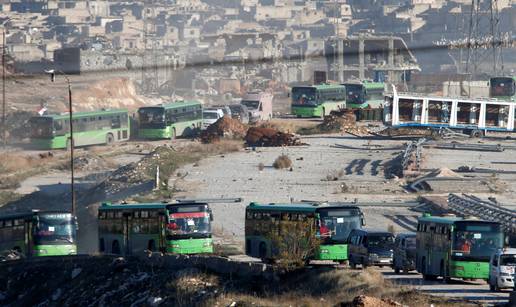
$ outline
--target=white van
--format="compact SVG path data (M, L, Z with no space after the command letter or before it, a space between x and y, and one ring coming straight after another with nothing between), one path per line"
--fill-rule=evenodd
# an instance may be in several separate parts
M216 121L224 116L224 113L222 109L206 109L206 107L203 111L203 115L202 130L203 130L207 129L210 125L216 122Z
M490 262L490 266L489 277L488 281L491 291L498 291L504 288L515 288L516 255L516 248L504 248L496 251L491 257Z

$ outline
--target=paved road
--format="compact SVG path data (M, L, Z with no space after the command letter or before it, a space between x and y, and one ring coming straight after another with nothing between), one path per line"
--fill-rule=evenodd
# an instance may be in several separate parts
M459 298L474 301L491 305L503 303L507 303L511 291L507 290L500 292L491 292L487 283L480 281L472 281L452 280L451 284L446 284L439 280L435 281L424 281L421 276L421 275L415 272L407 274L395 274L391 269L381 269L382 272L385 278L392 280L399 284L412 286L421 291L428 294L454 298Z

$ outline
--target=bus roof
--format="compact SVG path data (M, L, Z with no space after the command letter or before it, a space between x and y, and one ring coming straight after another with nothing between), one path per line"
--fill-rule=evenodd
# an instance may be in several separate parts
M160 203L142 203L120 204L102 203L98 210L124 210L128 209L132 210L147 209L164 209L170 206L175 206L208 205L204 202L178 202L176 203L172 202L170 203L164 202Z
M291 89L298 88L314 88L318 90L333 89L341 89L345 88L343 85L339 84L330 84L325 83L316 85L308 86L296 86Z
M436 223L443 224L452 224L458 221L462 221L464 219L460 217L450 216L446 216L442 217L438 216L422 216L424 217L419 217L418 220L420 222Z
M260 210L288 211L314 212L315 212L319 209L360 209L356 206L335 204L329 204L307 203L273 203L263 204L252 202L247 207L247 209Z
M144 203L124 204L120 204L102 203L100 207L99 206L99 210L120 210L129 209L133 210L138 209L165 209L167 205L167 203Z
M0 220L5 220L23 218L29 218L35 215L54 214L71 214L71 212L67 211L52 210L50 211L44 211L32 210L34 211L29 211L14 213L9 214L1 216L0 215Z
M195 100L185 100L183 101L179 101L163 104L151 106L140 107L139 109L152 108L157 108L172 109L185 107L192 106L200 106L203 104L199 101Z
M364 85L362 86L366 89L384 89L385 85L383 82L364 81L352 81L354 80L346 82L342 85L346 86L347 85Z
M82 112L74 112L72 115L73 118L87 117L92 116L107 115L111 115L124 113L128 113L128 109L107 109L105 110L92 111ZM53 114L41 116L36 116L39 117L45 117L54 119L69 119L69 113L65 113L67 114Z

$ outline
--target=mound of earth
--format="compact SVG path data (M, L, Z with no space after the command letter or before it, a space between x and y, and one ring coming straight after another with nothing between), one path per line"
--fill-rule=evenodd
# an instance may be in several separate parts
M238 120L232 118L228 116L224 116L218 120L201 133L201 140L205 143L210 143L218 141L222 138L242 139L245 135L247 131L247 127Z

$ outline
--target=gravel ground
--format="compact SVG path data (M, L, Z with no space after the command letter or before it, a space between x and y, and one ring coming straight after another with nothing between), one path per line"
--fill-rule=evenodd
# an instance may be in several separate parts
M219 198L242 197L245 202L238 204L212 204L215 217L214 226L239 241L243 241L244 231L244 207L250 202L285 202L306 200L329 201L340 201L391 202L409 200L414 200L414 196L406 194L395 180L385 180L382 164L391 159L397 150L359 150L336 148L331 146L338 144L362 148L367 144L391 147L403 144L406 141L389 140L371 141L335 134L306 137L301 140L310 146L274 148L258 148L206 159L195 165L189 165L180 170L181 174L189 173L183 180L172 177L170 183L175 185L176 189L183 191L180 196L200 198ZM417 214L405 208L389 208L381 206L363 208L367 224L377 228L386 228L392 224L397 231L403 231L413 225ZM292 169L277 170L271 165L280 154L287 154L293 162ZM328 176L337 177L337 180L328 180ZM263 170L258 170L261 162L264 166ZM347 186L347 191L342 190L343 185ZM411 223L399 221L409 219Z

